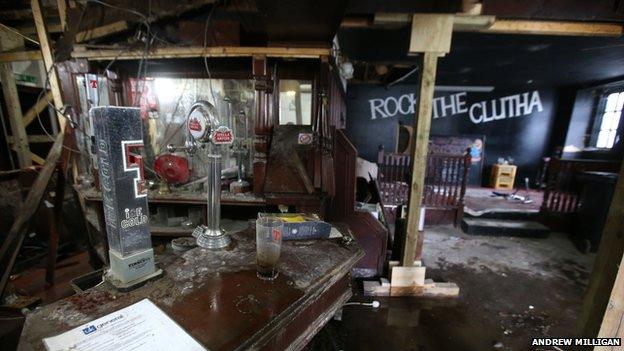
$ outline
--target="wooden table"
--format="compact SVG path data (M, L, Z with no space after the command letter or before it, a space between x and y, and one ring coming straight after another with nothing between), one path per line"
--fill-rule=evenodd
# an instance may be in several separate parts
M233 234L233 246L227 251L211 251L197 248L178 255L170 252L157 256L157 264L165 270L165 276L129 293L118 292L107 283L28 313L18 350L44 350L43 338L56 335L147 298L157 305L198 341L211 350L261 349L266 350L300 350L351 296L350 270L364 254L351 236L343 231L344 238L309 241L292 241L283 243L279 277L274 282L267 282L257 279L255 271L255 234L252 228Z

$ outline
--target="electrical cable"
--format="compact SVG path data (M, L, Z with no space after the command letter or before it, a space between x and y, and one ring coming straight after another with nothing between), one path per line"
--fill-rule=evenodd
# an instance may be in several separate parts
M27 40L39 46L40 44L39 42L21 33L13 28L2 23L0 23L0 25L9 31Z
M379 308L381 305L379 301L375 300L369 303L363 302L347 302L342 306L352 306L356 305L363 306L367 306L377 309L375 308Z
M217 107L217 101L215 97L212 82L211 73L208 64L208 60L206 55L207 41L207 35L210 22L215 11L217 7L221 5L222 1L217 1L213 6L210 11L206 19L204 31L203 54L204 66L207 73L208 78L209 82L209 87L214 106Z

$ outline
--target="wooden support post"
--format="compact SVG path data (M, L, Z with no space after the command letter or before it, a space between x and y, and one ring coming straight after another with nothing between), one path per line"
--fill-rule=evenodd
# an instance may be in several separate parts
M425 267L414 265L417 250L420 224L424 211L421 210L425 179L434 90L438 57L448 53L450 49L453 21L453 15L440 15L418 14L413 15L409 54L419 54L421 59L417 114L415 118L415 141L412 159L412 174L405 243L400 266L391 267L390 278L390 295L396 296L409 295L413 296L425 294ZM456 296L458 290L453 287L451 296Z
M12 147L16 152L20 169L24 168L32 165L26 131L22 120L23 116L15 78L12 69L11 63L3 61L0 65L0 78L2 82L2 88L7 111L12 132L14 138ZM24 47L24 40L15 34L3 29L0 33L0 49L3 51L16 49Z
M422 56L422 63L421 78L418 96L418 113L415 119L415 123L414 130L416 131L414 152L412 159L412 175L407 223L407 234L403 256L402 264L405 266L411 266L415 258L419 232L418 230L420 221L422 199L424 188L425 176L431 120L432 108L438 54L426 52Z
M432 111L432 106L438 57L450 51L450 47L453 24L453 15L445 15L415 14L412 19L412 30L410 38L409 54L420 54L422 58L420 80L418 96L418 108L414 126L415 134L415 143L412 160L412 175L407 222L407 231L402 261L402 266L411 267L415 259L419 233L419 225L422 213L421 208L424 185Z
M41 50L46 71L48 74L48 79L51 91L53 96L54 104L57 110L62 110L63 106L63 101L56 69L54 66L54 58L51 45L43 15L42 8L40 0L31 0L31 6ZM58 122L60 131L64 131L67 119L57 111Z
M609 324L614 313L617 315L619 307L620 313L616 323L620 323L623 316L621 312L624 290L620 288L622 277L617 282L616 277L624 275L620 265L624 252L624 163L623 163L603 231L602 237L585 297L582 305L577 328L577 336L587 338L596 337L601 329L606 333L610 330L614 330L615 326ZM603 327L600 327L602 321Z
M13 148L16 152L20 169L33 165L30 156L30 151L26 132L24 124L20 102L15 80L13 73L12 68L10 63L0 63L0 78L2 81L2 88L7 110L13 137Z

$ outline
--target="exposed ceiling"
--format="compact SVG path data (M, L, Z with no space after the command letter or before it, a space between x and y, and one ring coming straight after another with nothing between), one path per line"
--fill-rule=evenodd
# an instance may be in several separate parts
M537 86L559 86L582 85L615 79L624 77L624 37L580 37L466 33L457 32L453 34L451 52L439 60L437 79L438 84L449 85L502 85L513 86L531 84ZM395 29L357 28L344 28L339 31L339 38L342 50L351 60L368 62L368 71L374 71L375 66L381 64L390 68L387 76L375 78L386 84L406 73L418 62L417 57L407 57L409 42L409 27ZM356 64L356 79L362 79L366 64ZM415 76L405 81L415 81ZM391 69L397 63L399 68Z

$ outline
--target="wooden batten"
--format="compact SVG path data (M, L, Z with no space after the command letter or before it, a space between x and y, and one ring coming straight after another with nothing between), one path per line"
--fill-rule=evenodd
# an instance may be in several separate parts
M410 39L410 44L408 54L416 54L426 52L435 52L443 55L450 51L454 17L453 15L414 14L412 18L412 29Z
M113 34L127 30L129 27L128 21L118 21L112 23L80 32L76 34L75 41L79 43L82 42L99 38L102 38Z
M437 64L437 53L425 52L422 56L422 73L418 97L418 111L414 128L415 132L415 142L414 153L412 159L412 177L410 189L410 196L407 220L407 234L402 262L403 266L411 266L415 259L417 243L418 243L418 231L420 220L422 214L421 207L424 190L425 173L427 160L428 144L429 141L433 98Z
M269 57L304 58L319 58L323 56L331 54L331 49L327 48L308 48L286 47L178 47L170 47L166 48L156 48L146 53L144 50L133 50L113 49L105 50L78 50L73 51L71 56L74 58L81 58L91 60L133 60L145 58L155 59L178 58L209 57L251 57L259 55Z
M0 53L0 62L28 61L42 60L42 55L40 51L32 50L30 51L3 52Z
M45 22L43 16L42 8L40 0L31 0L31 6L36 27L45 68L49 75L48 79L53 98L54 104L57 110L61 110L63 107L63 102L57 72L54 66L54 62L51 44ZM58 121L61 132L65 130L65 125L68 120L57 111Z

